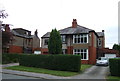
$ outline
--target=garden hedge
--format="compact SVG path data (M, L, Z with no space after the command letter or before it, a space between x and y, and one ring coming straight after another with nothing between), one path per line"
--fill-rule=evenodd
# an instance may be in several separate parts
M81 63L81 59L79 55L22 55L20 58L20 62L19 62L21 66L35 67L39 68L43 68L55 70L70 71L79 72L80 71Z
M120 58L115 58L113 59L109 59L109 62L110 72L112 76L120 76Z
M13 54L7 53L3 53L2 56L2 64L15 63L19 61L20 54Z

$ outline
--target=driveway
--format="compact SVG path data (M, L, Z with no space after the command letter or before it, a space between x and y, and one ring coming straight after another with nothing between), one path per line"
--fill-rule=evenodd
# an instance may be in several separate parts
M108 67L104 66L92 66L92 67L88 69L82 74L71 77L73 79L105 79L105 77L109 71L109 67L107 66Z

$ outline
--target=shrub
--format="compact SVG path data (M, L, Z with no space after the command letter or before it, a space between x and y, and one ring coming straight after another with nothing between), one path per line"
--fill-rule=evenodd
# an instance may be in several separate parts
M20 65L25 66L33 67L42 68L50 69L55 70L72 71L79 72L80 71L80 67L81 65L80 60L81 60L79 55L22 55L20 58Z
M13 63L15 63L19 61L20 54L15 54L3 53L2 56L2 64Z
M109 62L110 72L112 76L120 76L120 58L115 58L113 59L109 59Z

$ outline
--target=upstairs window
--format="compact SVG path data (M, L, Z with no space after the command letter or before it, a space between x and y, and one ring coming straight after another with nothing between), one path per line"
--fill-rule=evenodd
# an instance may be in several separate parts
M62 43L66 43L66 36L65 35L61 35L61 37Z
M45 39L44 45L48 45L49 39Z
M88 43L88 34L81 34L79 35L73 35L73 43Z
M98 46L101 46L101 41L102 40L98 39Z

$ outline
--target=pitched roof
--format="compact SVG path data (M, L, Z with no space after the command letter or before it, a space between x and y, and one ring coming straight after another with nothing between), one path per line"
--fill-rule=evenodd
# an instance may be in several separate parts
M74 28L71 26L72 27L68 27L64 29L59 30L60 34L66 34L64 35L70 34L74 34L85 33L89 33L91 31L95 31L91 29L88 29L88 28L78 25L76 25L78 26ZM50 32L48 32L41 37L50 37Z
M102 36L104 36L104 32L96 32L99 37Z
M14 30L11 30L11 31L13 34L14 35L26 38L33 38L33 35L27 36L29 35L23 35L18 33Z
M15 28L12 30L21 30L29 32L31 32L31 31L21 28Z
M70 27L60 30L59 29L60 34L72 34L85 33L89 33L89 32L94 30L90 29L89 29L85 27L78 25L76 26L78 27L72 28L74 27Z
M46 38L50 37L50 32L48 32L41 37L42 39L43 37Z

